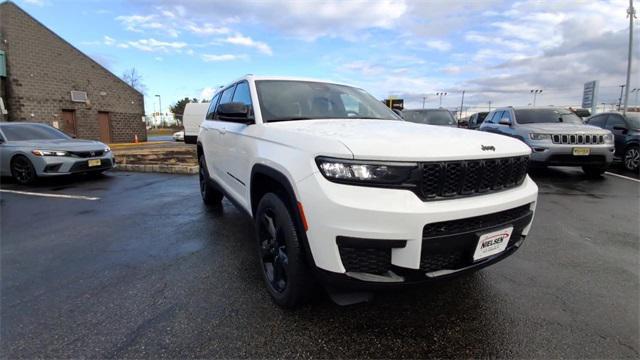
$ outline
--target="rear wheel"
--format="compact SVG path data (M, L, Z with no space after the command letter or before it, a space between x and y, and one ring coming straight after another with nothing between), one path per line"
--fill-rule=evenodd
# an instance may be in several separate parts
M255 219L257 238L257 245L263 277L269 293L276 304L283 307L292 308L305 303L313 292L314 281L306 262L303 248L297 234L296 227L292 219L292 214L279 196L273 193L267 193L261 199L257 208Z
M203 202L207 205L212 206L220 205L222 200L223 196L222 192L214 188L210 183L210 179L206 165L206 162L204 156L199 157L199 179L200 191Z
M598 178L602 176L608 167L604 166L583 166L582 168L584 172L588 177L593 178Z
M633 145L628 147L625 151L624 156L624 166L627 170L635 172L639 171L640 165L640 147L637 145Z
M11 162L11 172L14 179L21 184L27 185L35 182L37 178L35 170L31 162L27 157L22 155L18 155L13 158Z

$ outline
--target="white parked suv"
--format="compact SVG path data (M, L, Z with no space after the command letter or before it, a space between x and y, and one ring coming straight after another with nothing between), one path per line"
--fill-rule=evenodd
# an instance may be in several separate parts
M249 75L220 90L214 97L200 131L197 146L200 168L200 191L206 205L218 205L224 196L254 219L257 237L256 246L267 289L278 306L293 307L307 299L318 280L339 287L366 289L392 287L449 277L494 263L508 256L520 247L529 231L537 199L538 186L526 175L530 148L518 140L481 132L406 122L362 89L340 84L313 80L255 76Z

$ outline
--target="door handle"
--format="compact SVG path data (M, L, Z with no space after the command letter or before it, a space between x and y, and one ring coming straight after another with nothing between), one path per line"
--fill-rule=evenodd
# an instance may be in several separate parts
M222 128L221 128L217 130L219 131L219 132L224 135L226 133L226 129Z

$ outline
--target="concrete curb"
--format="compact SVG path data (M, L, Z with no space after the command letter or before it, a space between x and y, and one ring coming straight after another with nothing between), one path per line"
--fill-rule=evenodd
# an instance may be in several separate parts
M198 165L152 165L130 164L118 164L114 170L119 171L144 172L168 173L175 174L190 174L190 175L198 173Z

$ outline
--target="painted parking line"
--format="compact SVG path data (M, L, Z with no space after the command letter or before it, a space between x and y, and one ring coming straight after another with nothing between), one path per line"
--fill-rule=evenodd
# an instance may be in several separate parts
M630 177L614 173L609 172L605 172L605 174L621 178L633 181L638 182L640 183L640 180Z
M96 201L101 199L98 197L93 197L78 195L53 194L45 193L31 192L14 190L4 189L0 189L0 192L10 193L24 195L57 198L82 200Z

